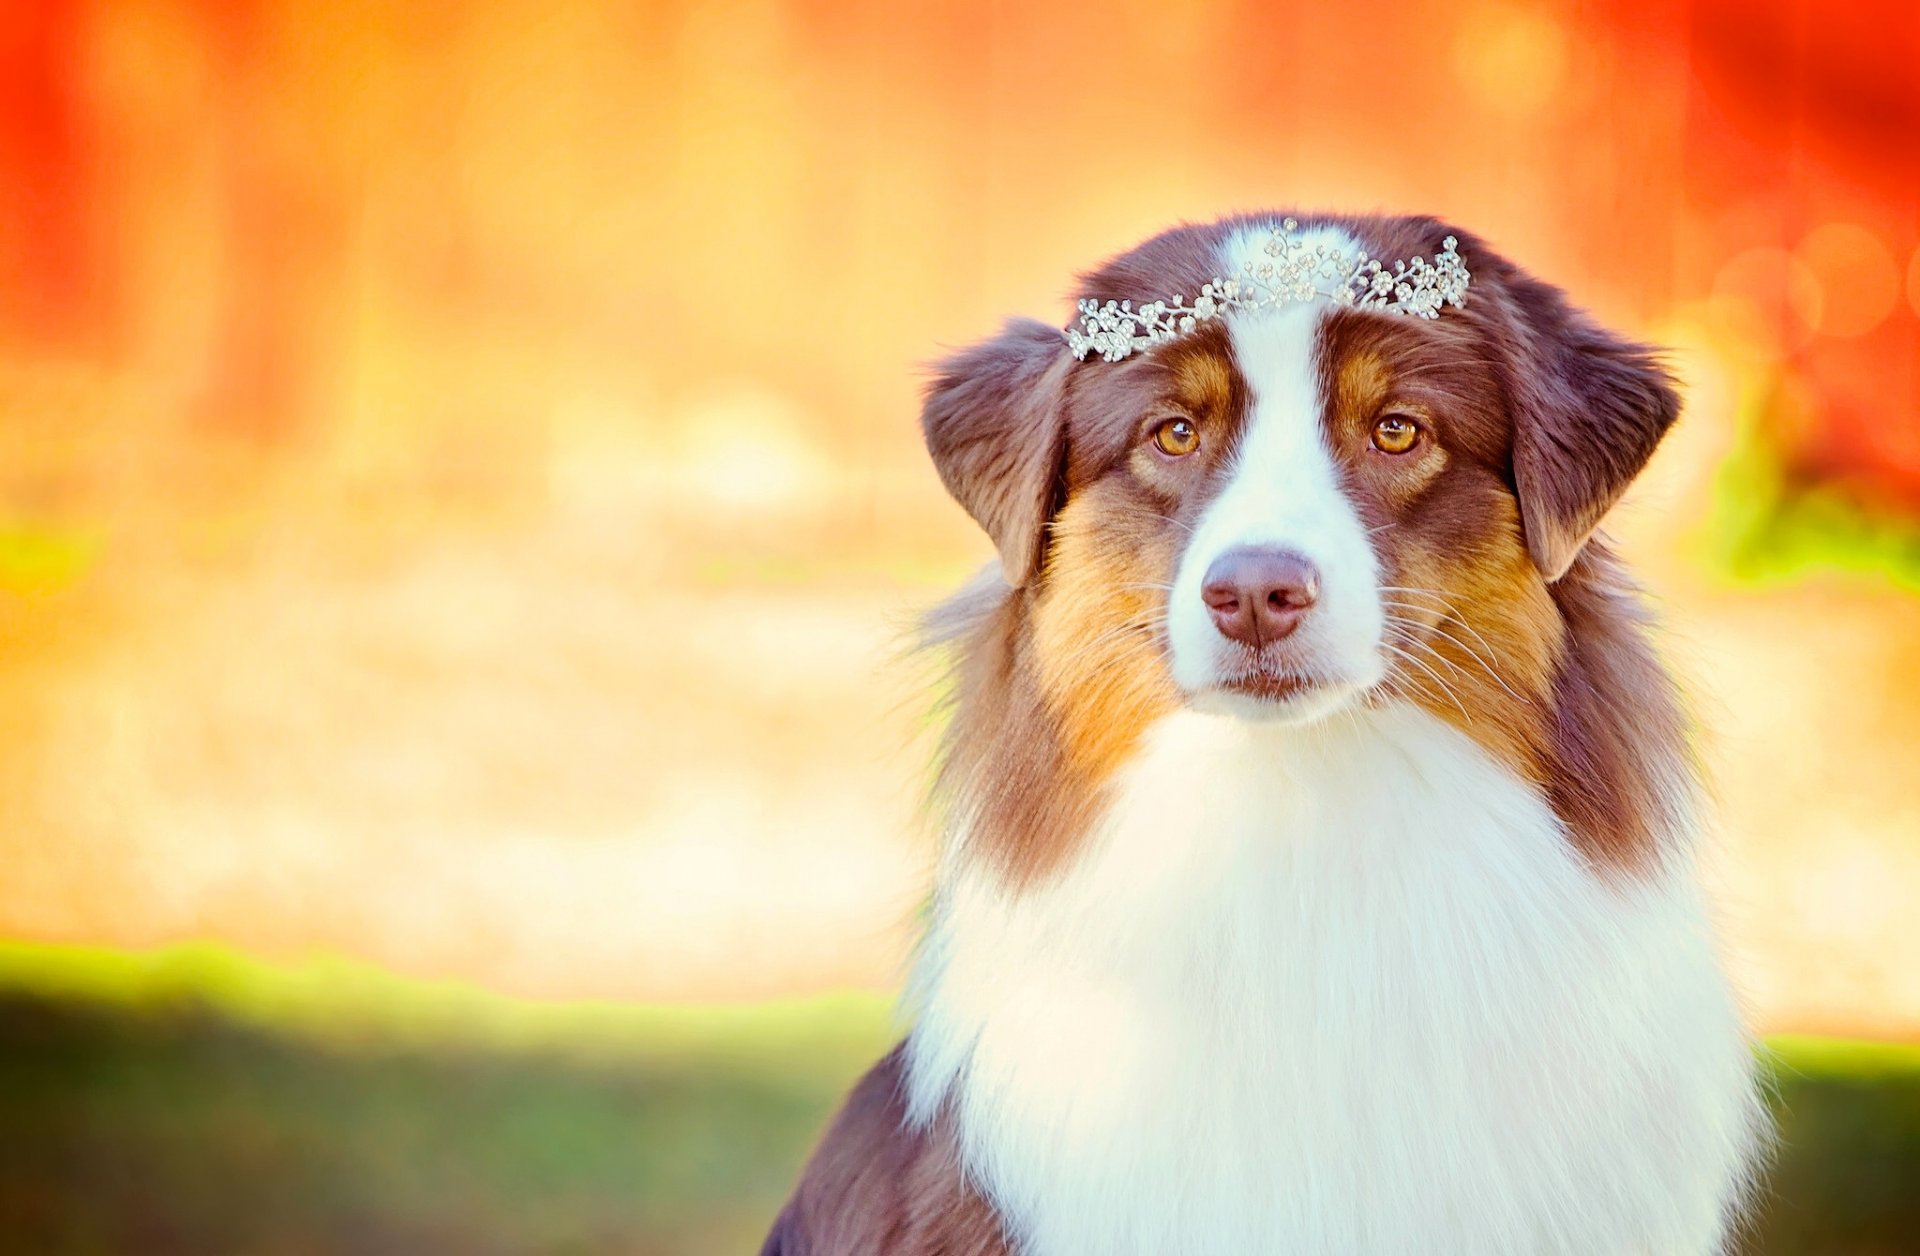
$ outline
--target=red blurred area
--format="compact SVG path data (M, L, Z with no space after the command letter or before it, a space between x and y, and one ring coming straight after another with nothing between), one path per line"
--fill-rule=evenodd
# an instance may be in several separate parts
M752 346L759 366L836 412L888 396L861 380L943 334L970 331L1011 292L1039 301L1061 280L1037 261L1097 257L1172 210L1353 199L1456 213L1546 266L1592 271L1606 301L1640 316L1712 292L1730 261L1775 249L1789 265L1730 279L1818 403L1777 433L1808 474L1865 478L1911 502L1920 496L1920 379L1915 369L1920 243L1920 9L1905 3L1452 4L1379 0L1332 10L1211 2L1036 11L989 4L403 5L61 1L12 9L0 30L0 338L19 352L57 351L160 378L201 423L287 441L338 421L356 314L392 303L410 320L467 324L484 343L582 344L660 364L724 370L755 298L805 312ZM1788 299L1789 267L1814 295L1797 307Z
M1810 413L1777 417L1774 434L1807 477L1863 478L1894 493L1910 507L1920 502L1920 193L1920 9L1904 4L1718 3L1692 5L1685 184L1689 222L1675 264L1682 291L1709 292L1719 269L1747 249L1793 250L1818 291L1814 316L1795 318L1781 291L1772 291L1783 368L1803 378L1814 400Z
M80 58L81 11L78 5L55 4L22 8L0 26L0 170L0 276L4 276L4 330L9 341L98 350L119 302L106 287L102 253L94 230L98 155L89 108L74 71Z

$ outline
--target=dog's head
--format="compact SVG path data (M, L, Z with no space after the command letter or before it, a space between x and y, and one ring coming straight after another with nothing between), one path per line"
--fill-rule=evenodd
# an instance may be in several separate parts
M997 544L1007 580L1030 601L1041 686L1057 709L1077 705L1091 742L1112 742L1102 730L1180 703L1262 719L1311 720L1379 696L1405 696L1472 722L1476 705L1532 701L1548 681L1560 630L1549 585L1561 579L1678 413L1669 379L1645 348L1613 337L1466 233L1422 217L1304 220L1301 238L1346 257L1432 257L1451 234L1472 277L1465 303L1429 320L1313 299L1224 314L1114 361L1075 358L1056 327L1023 320L943 363L926 396L922 424L942 480ZM1197 291L1213 275L1237 275L1277 219L1259 216L1173 230L1085 276L1081 297L1139 303Z

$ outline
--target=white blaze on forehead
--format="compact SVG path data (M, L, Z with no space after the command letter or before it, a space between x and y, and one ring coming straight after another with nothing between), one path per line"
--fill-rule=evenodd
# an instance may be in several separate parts
M1249 264L1256 273L1261 265L1272 260L1265 250L1272 238L1276 224L1264 223L1239 229L1225 240L1220 251L1222 278L1246 278L1249 274ZM1330 225L1304 225L1291 236L1301 252L1309 254L1321 249L1338 255L1349 267L1357 261L1361 251L1361 245L1344 229Z
M1318 300L1233 313L1226 321L1236 365L1248 388L1249 406L1227 483L1199 520L1177 572L1168 616L1174 678L1189 694L1202 694L1215 685L1237 651L1218 634L1200 594L1208 567L1223 552L1243 545L1293 550L1314 565L1320 573L1320 601L1288 644L1309 670L1344 687L1329 696L1336 704L1355 688L1374 684L1385 671L1379 654L1383 620L1377 587L1378 566L1363 523L1346 491L1325 429L1318 332L1330 303ZM1263 258L1264 231L1248 229L1231 238L1222 251L1228 274L1243 274L1242 263ZM1357 253L1358 245L1336 228L1315 228L1303 234L1310 246L1326 245Z

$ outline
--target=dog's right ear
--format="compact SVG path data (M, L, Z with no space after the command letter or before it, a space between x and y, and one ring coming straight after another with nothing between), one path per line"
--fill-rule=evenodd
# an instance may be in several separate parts
M1016 318L998 335L942 361L922 403L922 425L928 449L947 489L989 535L998 549L1007 581L1017 588L1036 578L1044 557L1046 526L1060 503L1065 456L1064 396L1067 379L1075 363L1058 329L1036 321Z

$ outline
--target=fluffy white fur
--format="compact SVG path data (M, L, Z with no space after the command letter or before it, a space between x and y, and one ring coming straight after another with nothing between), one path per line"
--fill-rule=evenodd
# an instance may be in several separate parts
M1757 1139L1750 1052L1685 868L1643 884L1609 883L1584 866L1539 796L1444 723L1397 706L1295 727L1185 711L1163 721L1117 785L1109 823L1075 865L1043 888L1010 897L984 872L945 886L918 973L920 1017L909 1044L911 1110L923 1120L951 1101L968 1170L1000 1210L1027 1256L1331 1253L1703 1253L1715 1251Z
M1750 1051L1683 859L1643 880L1607 879L1585 866L1540 795L1455 730L1412 707L1365 708L1354 697L1383 674L1378 563L1324 445L1312 344L1321 309L1296 305L1234 322L1230 329L1254 407L1232 480L1198 524L1170 593L1172 670L1196 705L1159 723L1114 786L1104 829L1043 887L1009 895L990 871L950 863L917 975L919 1021L909 1040L910 1109L920 1121L951 1104L968 1172L997 1205L1025 1256L1253 1256L1259 1254L1707 1253L1716 1250L1758 1138ZM1262 543L1294 547L1321 568L1321 602L1297 643L1320 673L1347 683L1293 703L1287 721L1252 719L1251 701L1209 692L1222 647L1197 594L1202 571L1222 548Z

